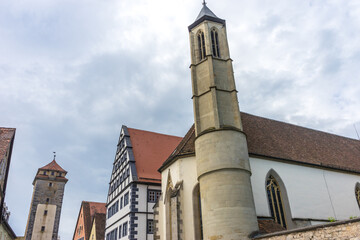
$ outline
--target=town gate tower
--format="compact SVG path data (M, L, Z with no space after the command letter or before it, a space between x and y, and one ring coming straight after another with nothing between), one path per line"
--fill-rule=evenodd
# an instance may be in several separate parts
M57 164L54 157L54 160L44 167L38 169L37 173L33 182L34 187L33 190L33 194L25 234L25 240L57 240L58 238L59 225L65 185L68 180L66 177L67 172Z

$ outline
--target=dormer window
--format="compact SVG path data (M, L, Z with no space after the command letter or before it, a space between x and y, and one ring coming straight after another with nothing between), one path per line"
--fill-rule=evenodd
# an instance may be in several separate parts
M198 43L199 59L200 61L204 59L206 55L205 43L204 34L202 31L199 31L198 36L197 34Z
M219 44L218 37L218 33L216 29L214 27L211 31L211 35L212 49L212 55L215 57L220 57Z

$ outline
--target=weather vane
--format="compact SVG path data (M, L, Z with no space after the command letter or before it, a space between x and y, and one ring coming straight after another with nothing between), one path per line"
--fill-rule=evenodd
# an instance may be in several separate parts
M56 157L56 152L52 152L54 153L54 161Z

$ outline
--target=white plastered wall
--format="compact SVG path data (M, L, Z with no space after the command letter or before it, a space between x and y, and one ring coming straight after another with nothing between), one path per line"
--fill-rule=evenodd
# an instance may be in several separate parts
M287 193L291 210L292 218L327 220L330 216L340 220L348 219L352 216L360 216L360 211L355 198L355 184L360 181L360 175L353 174L293 164L250 157L250 164L252 173L251 180L254 197L257 216L270 217L270 215L266 193L265 184L267 174L272 169L280 176L286 188ZM179 159L168 167L162 171L162 197L159 202L159 231L162 236L166 236L166 224L164 200L169 172L171 176L173 185L180 181L183 181L183 225L184 239L194 239L194 233L192 192L197 183L196 172L196 161L194 157ZM324 221L313 221L310 224L318 224Z
M265 179L268 172L272 169L280 176L286 188L287 193L291 210L292 218L297 218L326 220L331 217L341 220L348 219L352 216L360 216L359 206L356 201L355 194L355 184L360 181L360 175L352 174L330 170L326 170L318 168L286 163L256 158L250 158L250 162L252 173L251 181L252 185L257 215L260 216L270 216L265 187Z
M32 235L32 240L43 240L52 239L53 230L57 206L56 205L48 204L38 204L37 207L34 224ZM45 227L45 231L40 231L43 226ZM44 210L48 211L46 215L44 215Z
M173 186L175 186L177 182L183 181L182 203L183 205L182 219L184 239L194 239L194 230L193 211L192 194L193 190L197 183L196 170L196 162L195 157L188 157L179 159L170 166L162 171L162 197L159 201L159 208L160 214L159 225L159 231L161 232L161 236L166 236L166 225L165 212L164 199L166 191L168 175L170 170Z

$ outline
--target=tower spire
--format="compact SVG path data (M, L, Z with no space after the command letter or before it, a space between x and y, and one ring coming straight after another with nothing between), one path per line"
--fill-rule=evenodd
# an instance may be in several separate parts
M54 161L56 157L56 152L53 152L54 156L54 160L53 158Z
M201 3L205 6L207 4L205 0L203 0L203 3Z

